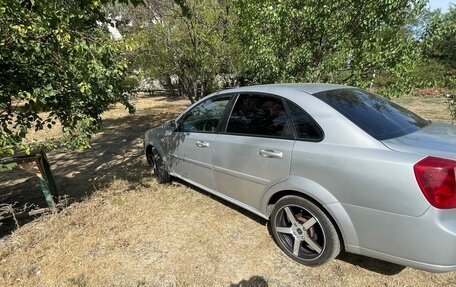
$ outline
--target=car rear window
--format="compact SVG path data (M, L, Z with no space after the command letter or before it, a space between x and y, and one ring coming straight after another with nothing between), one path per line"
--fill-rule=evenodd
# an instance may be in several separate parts
M316 93L314 96L331 106L366 132L378 140L384 140L399 137L416 131L429 124L429 121L424 119L410 111L382 97L369 92L358 89L337 89Z

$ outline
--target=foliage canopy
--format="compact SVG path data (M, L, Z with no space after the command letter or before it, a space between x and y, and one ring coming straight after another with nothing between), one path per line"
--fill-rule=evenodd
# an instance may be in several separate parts
M111 12L122 17L122 22L130 24L119 28L133 48L131 58L150 78L159 78L169 87L173 84L179 94L187 96L192 103L216 88L217 82L229 81L239 74L243 56L235 29L236 25L231 1L214 0L200 1L193 0L183 1L162 0L162 1L149 0L143 5L136 7L115 6L111 8ZM174 93L174 89L170 89L170 93Z
M456 30L455 9L451 6L448 13L430 12L425 9L426 0L375 1L271 0L73 0L3 0L0 4L0 137L0 155L32 146L26 138L28 132L61 125L65 135L62 143L66 146L82 148L89 145L91 136L100 125L100 115L112 104L120 102L133 112L128 96L134 87L133 67L152 79L160 79L172 94L186 95L193 102L216 89L238 85L283 82L328 82L348 84L368 88L382 94L395 95L404 93L413 87L442 86L454 92L456 79L455 48ZM113 24L118 27L123 36L121 41L113 41L106 28ZM454 97L449 106L456 118L456 105Z
M106 26L109 20L103 9L103 5L113 1L103 0L70 0L66 1L48 0L36 1L2 0L0 4L0 86L0 155L7 153L12 154L18 148L30 149L31 143L24 140L29 131L51 128L60 121L65 137L63 144L69 147L83 148L89 145L90 137L99 126L101 113L107 109L110 104L120 102L133 112L133 108L128 101L128 93L133 87L130 77L131 73L126 60L122 55L121 44L111 41Z
M422 0L394 1L387 0L371 1L346 0L332 1L301 1L297 0L281 1L268 0L264 1L236 0L239 16L240 30L249 55L249 75L254 83L285 82L328 82L349 84L362 87L375 86L379 92L385 91L399 93L409 88L408 76L418 51L411 31L407 25L417 16L427 2ZM389 83L380 83L386 79Z

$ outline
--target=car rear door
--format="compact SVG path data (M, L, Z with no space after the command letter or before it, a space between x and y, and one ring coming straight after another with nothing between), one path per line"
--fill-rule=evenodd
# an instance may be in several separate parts
M230 100L233 95L221 95L212 97L203 101L191 109L180 117L177 122L177 130L167 138L170 157L170 164L173 174L177 176L212 189L215 187L213 179L212 167L213 145L221 119Z
M259 209L262 196L268 186L286 180L290 171L291 156L294 144L292 124L284 100L279 96L247 93L239 95L228 119L224 132L220 132L214 143L213 168L216 189L220 192L255 209Z

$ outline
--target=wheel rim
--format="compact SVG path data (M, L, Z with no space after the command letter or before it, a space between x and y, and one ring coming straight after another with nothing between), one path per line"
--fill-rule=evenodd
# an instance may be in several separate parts
M286 205L279 210L276 215L275 224L274 228L278 239L288 252L295 257L304 260L314 260L320 257L324 253L326 242L324 232L318 219L309 211L297 205Z

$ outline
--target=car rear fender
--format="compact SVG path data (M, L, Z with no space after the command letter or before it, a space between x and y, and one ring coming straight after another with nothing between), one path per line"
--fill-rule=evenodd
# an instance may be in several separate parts
M268 188L263 196L261 204L261 208L260 212L269 218L271 211L269 207L269 202L274 195L284 191L297 192L318 202L329 214L335 222L342 236L345 245L358 246L359 241L352 221L341 203L335 198L333 194L317 183L309 179L296 176L290 176L284 181L273 185Z

